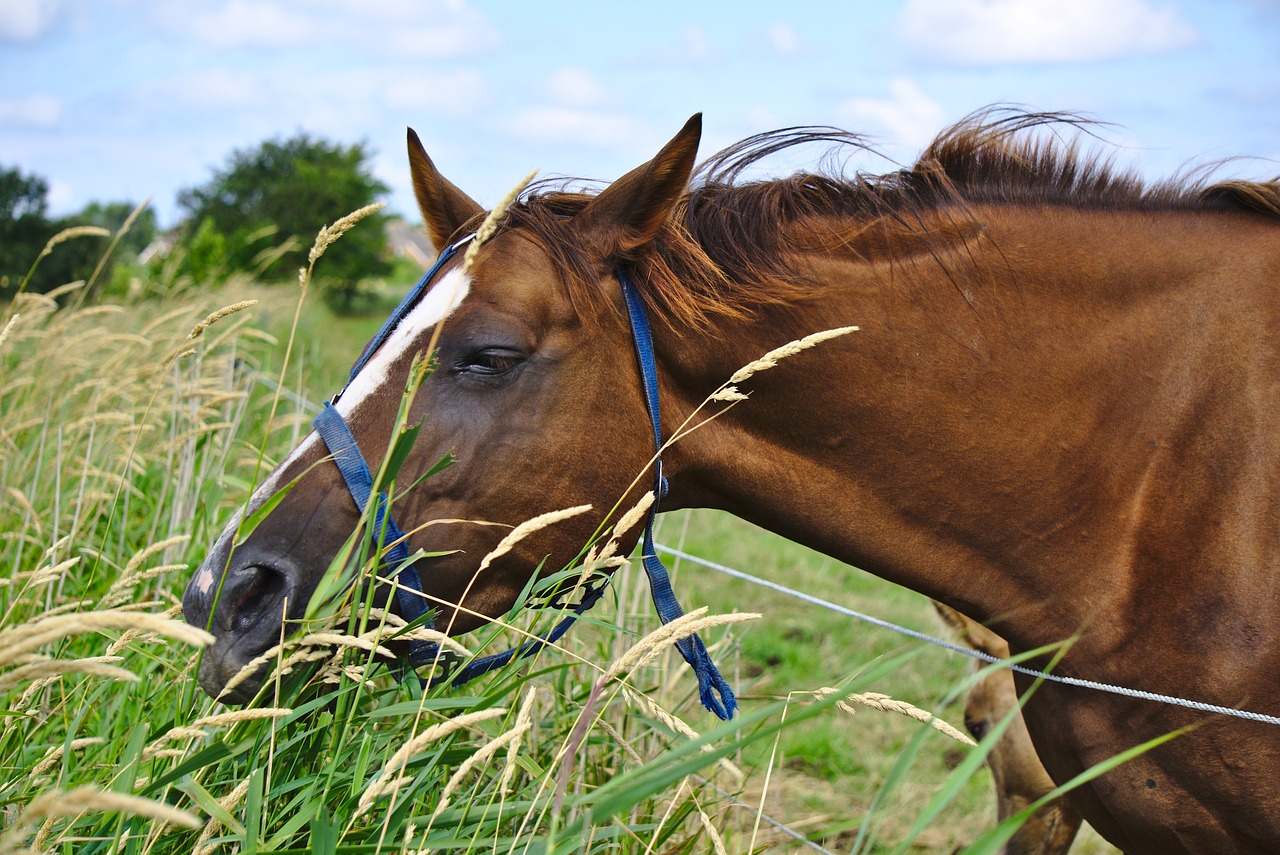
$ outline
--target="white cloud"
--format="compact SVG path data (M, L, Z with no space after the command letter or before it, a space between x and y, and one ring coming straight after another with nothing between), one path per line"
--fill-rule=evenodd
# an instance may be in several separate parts
M911 79L899 76L889 82L889 98L857 98L846 101L837 108L843 120L848 122L854 130L863 130L869 122L872 127L866 129L881 132L887 131L891 142L913 150L921 148L933 139L944 123L945 111L939 103L930 97Z
M473 54L493 48L500 39L484 15L461 0L367 0L359 4L335 0L225 0L215 5L199 0L170 0L156 9L157 19L167 31L216 47L271 47L338 46L384 56L404 58L444 58Z
M201 112L212 110L233 111L263 107L276 103L276 89L261 71L214 67L158 79L137 90L142 102L152 108L172 112L183 104L188 109Z
M442 74L418 74L406 77L400 77L380 87L381 98L384 104L396 110L416 114L429 114L438 110L453 115L471 113L488 100L488 88L484 76L475 70L466 69Z
M784 22L775 22L768 27L767 38L770 48L778 55L787 57L796 55L800 52L801 46L800 40L794 29Z
M500 41L497 33L480 14L466 9L467 13L451 21L430 22L414 27L400 26L388 32L371 32L365 41L367 49L383 51L398 57L439 59L473 55L495 47Z
M771 130L787 124L780 114L766 105L757 103L750 106L747 110L745 116L746 127L753 131Z
M49 182L49 190L47 196L48 205L51 211L68 211L74 209L76 195L72 186L64 181L54 179Z
M63 106L61 101L55 97L45 94L36 94L17 98L0 99L0 127L11 126L30 128L52 128L58 124L63 114Z
M588 70L576 67L566 67L558 70L553 74L547 86L547 93L552 100L560 104L581 108L596 107L606 104L610 100L605 89Z
M579 144L597 147L608 147L631 143L637 134L637 122L633 117L615 112L579 109L566 107L538 107L520 111L503 124L507 130L522 139L533 142Z
M1042 63L1083 62L1174 50L1198 43L1199 33L1170 5L1154 5L1148 0L956 0L907 0L900 17L909 43L945 60L978 65L1037 62Z
M684 57L698 64L704 64L712 62L718 58L717 50L705 33L700 27L692 27L684 30L681 34L681 41L684 51Z
M279 3L251 2L247 0L231 0L222 6L197 14L190 19L191 31L199 40L216 47L250 46L263 47L299 46L315 41L319 35L319 22L298 9L290 9Z
M51 28L62 7L62 0L3 0L0 4L0 41L31 42L43 35Z

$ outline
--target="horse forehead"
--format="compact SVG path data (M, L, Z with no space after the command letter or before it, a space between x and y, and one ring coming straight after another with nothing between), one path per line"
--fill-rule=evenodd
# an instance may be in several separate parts
M539 316L550 321L568 309L568 293L554 263L534 240L518 232L502 234L492 239L478 255L472 270L472 304L487 304L501 307L532 320Z

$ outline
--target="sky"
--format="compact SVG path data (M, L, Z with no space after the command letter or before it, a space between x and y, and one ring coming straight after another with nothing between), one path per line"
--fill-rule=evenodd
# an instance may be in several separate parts
M47 179L52 215L70 215L92 202L151 200L163 226L179 221L178 191L205 183L237 151L304 131L343 144L366 144L373 173L390 187L389 208L416 221L405 152L405 128L414 127L441 171L480 203L492 204L530 170L609 181L648 159L695 111L704 113L703 155L759 131L795 125L831 125L866 134L889 159L856 159L851 168L880 173L910 161L942 127L988 105L1008 102L1033 109L1082 112L1110 124L1100 131L1119 161L1154 179L1206 161L1244 156L1222 168L1226 175L1266 179L1280 174L1280 0L830 0L645 0L641 3L436 0L0 0L0 165ZM779 173L816 163L821 151L777 164ZM324 222L347 212L316 212Z

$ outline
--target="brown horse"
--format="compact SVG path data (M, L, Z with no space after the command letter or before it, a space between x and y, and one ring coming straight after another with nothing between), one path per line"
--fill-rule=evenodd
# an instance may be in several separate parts
M1055 785L1039 759L1021 715L1017 714L986 757L995 788L998 820L1003 821L1053 791ZM1063 796L1058 796L1030 817L1005 844L1001 855L1065 855L1074 841L1081 824L1080 816ZM964 715L965 727L975 739L982 740L1007 715L1017 708L1019 698L1012 673L1002 669L987 674L973 686L966 699ZM1008 659L1010 652L1007 643L989 629L945 605L934 602L937 613L963 643L976 650L999 659Z
M462 633L505 611L535 568L567 565L611 508L641 496L654 446L616 269L627 267L652 317L665 436L690 418L698 425L664 451L668 508L717 507L942 601L999 631L1015 652L1075 639L1057 673L1275 714L1280 708L1280 183L1171 183L1153 188L1054 138L1072 118L984 113L944 132L911 168L881 176L804 174L753 182L735 180L762 155L802 141L839 139L835 131L800 129L754 138L713 159L689 190L701 125L696 116L651 160L596 194L537 191L513 206L465 273L455 257L338 404L369 460L382 456L413 355L438 331L438 367L420 389L410 416L427 424L403 469L404 482L451 451L458 462L399 498L394 511L413 547L446 554L417 563L440 627ZM1074 790L1070 801L1102 835L1127 852L1280 852L1280 727L1071 687L1045 684L1024 708L1026 725L1049 774L1060 783L1127 748L1192 724L1198 727ZM299 475L302 479L238 547L224 533L184 598L187 617L219 637L203 658L200 683L212 693L279 636L284 602L292 619L358 518L354 502L313 434L281 466L252 502ZM409 158L420 208L437 247L475 228L483 209L440 174L411 134ZM847 324L861 326L741 383L750 400L699 406L739 368L784 342ZM514 524L542 511L587 503L596 510L542 530L476 575L477 564L506 530L492 525L419 525L432 518Z

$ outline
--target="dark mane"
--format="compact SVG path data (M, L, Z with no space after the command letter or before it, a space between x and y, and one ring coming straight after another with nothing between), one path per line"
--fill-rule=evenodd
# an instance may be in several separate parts
M1132 171L1117 170L1109 157L1083 149L1080 139L1096 136L1097 123L1072 114L1027 112L997 106L975 113L941 132L912 166L883 174L845 173L843 162L850 155L875 151L861 136L829 127L797 127L755 135L726 148L702 163L674 221L638 256L627 260L646 287L651 310L665 321L703 328L714 315L743 315L756 305L799 298L813 291L796 249L811 244L816 224L823 223L826 230L861 235L875 223L927 237L930 220L959 215L976 205L1070 206L1084 209L1129 210L1248 211L1280 219L1280 179L1264 182L1233 180L1210 183L1205 169L1149 186ZM504 227L524 229L549 252L576 301L593 298L598 271L588 269L584 252L572 244L562 224L589 203L593 194L559 189L543 181L508 211ZM822 144L830 150L819 169L774 179L743 180L763 159L795 146ZM853 238L837 236L832 245L852 247Z

